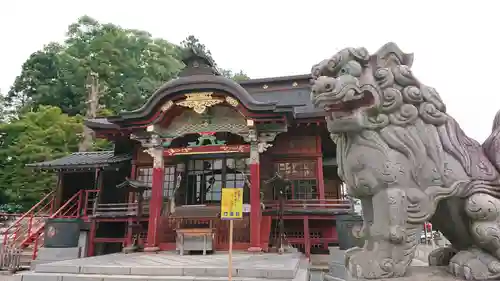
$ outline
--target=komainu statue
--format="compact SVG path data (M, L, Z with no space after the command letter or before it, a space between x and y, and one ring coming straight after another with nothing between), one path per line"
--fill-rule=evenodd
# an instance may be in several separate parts
M448 266L450 272L459 278L470 280L500 279L500 115L496 116L492 134L483 145L468 137L462 130L454 118L446 113L446 107L436 90L419 82L411 71L413 55L403 53L395 43L388 43L371 56L365 48L347 48L312 67L312 100L315 107L323 109L326 114L327 127L337 147L339 174L346 183L350 195L361 200L364 223L360 233L366 240L364 248L352 248L346 252L346 266L352 276L370 279L397 277L403 276L414 256L423 222L429 221L451 242L451 246L434 250L429 257L429 265Z

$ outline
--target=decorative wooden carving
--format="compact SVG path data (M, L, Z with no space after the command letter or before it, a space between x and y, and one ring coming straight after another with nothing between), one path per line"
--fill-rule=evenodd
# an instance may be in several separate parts
M172 101L168 101L161 107L161 111L164 112L168 111L174 104Z
M225 99L228 104L234 107L238 106L239 102L235 99L229 96L228 95Z
M188 143L188 147L211 146L218 145L225 145L226 143L226 141L222 140L217 140L215 136L213 135L201 135L197 140L196 142L190 142ZM206 144L206 141L210 142L208 143L210 144Z
M250 152L250 145L214 145L212 146L197 147L177 148L171 148L164 150L164 155L168 156L183 155L197 154L212 153L245 153Z
M209 113L199 114L189 110L184 111L171 122L168 127L163 127L155 126L155 132L164 138L175 138L189 134L207 132L227 132L245 137L248 133L249 129L246 125L246 120L240 113L229 107L217 107L212 109L211 109ZM204 115L211 115L208 117Z
M207 108L214 106L214 105L222 103L224 100L212 97L213 92L207 92L205 93L194 93L185 95L185 100L180 101L175 104L193 109L196 113L201 114L205 112Z
M262 141L258 143L258 152L260 153L264 153L262 152L268 151L266 150L274 145L272 144L270 144Z
M162 168L164 167L163 156L163 150L162 148L152 147L145 150L143 151L149 154L153 159L153 168Z

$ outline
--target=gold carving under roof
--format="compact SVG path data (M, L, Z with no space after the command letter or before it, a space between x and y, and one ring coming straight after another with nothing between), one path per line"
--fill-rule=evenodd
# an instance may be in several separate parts
M192 108L196 113L201 114L205 112L207 108L223 102L224 100L212 97L213 92L208 92L204 93L185 94L185 100L180 101L175 104L185 107Z
M169 110L174 104L172 101L168 101L161 107L161 111L164 112Z
M227 103L234 107L238 106L239 102L235 99L231 97L227 96L225 99Z

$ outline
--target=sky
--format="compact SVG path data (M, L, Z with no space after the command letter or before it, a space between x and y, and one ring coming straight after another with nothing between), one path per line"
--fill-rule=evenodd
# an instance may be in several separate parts
M405 1L363 0L349 1L327 0L323 1L243 0L126 1L106 0L65 1L45 0L0 0L0 91L7 92L28 56L52 41L62 41L68 25L83 15L88 15L101 22L111 22L126 28L142 29L173 43L178 43L191 34L195 35L210 49L217 64L226 69L243 70L252 78L292 75L309 73L312 65L346 47L365 47L372 53L387 42L392 41L398 44L403 51L415 54L413 72L421 82L436 88L447 105L448 113L456 118L468 135L481 142L489 135L494 115L500 108L500 88L493 87L500 75L497 70L500 65L500 56L496 54L500 47L499 31L500 27L500 2L483 0L469 1Z

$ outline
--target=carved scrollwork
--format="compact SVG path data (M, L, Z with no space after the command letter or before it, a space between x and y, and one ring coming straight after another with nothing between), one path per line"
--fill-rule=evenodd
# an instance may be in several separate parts
M259 140L263 142L273 142L278 134L280 134L277 132L263 132L259 133Z
M161 107L161 111L164 112L168 111L174 104L173 102L169 100L170 101L168 101Z
M266 150L274 145L272 144L270 144L266 142L265 142L262 141L258 143L258 152L260 153L264 153L262 152L268 151Z
M257 133L255 129L250 129L244 138L245 141L248 142L253 142L257 141Z
M228 104L234 107L238 106L239 104L239 102L235 99L229 96L225 96L227 97L225 99Z
M158 147L151 147L144 150L144 152L148 153L153 159L153 168L163 168L164 164L163 157L163 149Z

